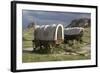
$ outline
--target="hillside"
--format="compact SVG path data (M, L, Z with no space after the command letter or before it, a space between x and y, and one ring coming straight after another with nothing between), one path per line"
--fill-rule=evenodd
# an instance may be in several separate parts
M33 36L34 32L33 34L34 30L34 26L35 26L34 22L30 23L23 31L23 40L33 40L34 38L34 34Z
M73 20L72 21L68 26L65 27L90 27L90 23L91 25L90 21L91 22L89 18L82 18Z

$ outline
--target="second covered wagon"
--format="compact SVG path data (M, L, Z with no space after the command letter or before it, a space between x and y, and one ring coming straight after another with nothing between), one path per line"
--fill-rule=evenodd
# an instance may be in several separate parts
M83 34L84 32L84 28L82 27L71 27L69 28L65 28L64 31L64 36L65 42L69 40L77 40L81 41L82 39Z

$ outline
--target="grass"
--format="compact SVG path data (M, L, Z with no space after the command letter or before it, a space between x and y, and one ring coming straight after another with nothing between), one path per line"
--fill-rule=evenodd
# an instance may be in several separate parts
M32 47L32 41L25 41L24 40L23 45L24 43L23 48L27 48Z
M33 33L33 29L31 28L23 32L23 48L27 48L32 47L32 41L34 38Z
M33 28L29 28L31 29L28 29L23 32L23 36L24 40L33 40L34 39L33 32Z
M48 53L40 54L42 53L37 53L27 52L23 52L22 57L22 61L26 63L29 62L38 62L53 61L62 61L67 60L65 61L70 60L81 60L90 59L91 57L89 52L89 55L87 56L76 54L77 55L69 54L62 54L65 53L67 51L78 51L83 47L87 45L88 45L92 44L90 43L91 41L90 32L91 34L90 29L90 27L87 28L85 28L83 37L82 38L83 41L80 43L74 40L75 41L70 41L66 44L60 44L60 46L59 47L55 47L52 54ZM32 40L34 36L33 35L33 29L29 29L29 30L24 32L23 35L24 40L23 41L23 48L28 48L32 47L32 41L26 41L28 40Z
M43 54L29 53L23 53L23 58L22 56L23 60L24 63L31 62L41 62L54 61L61 61L68 60L66 61L73 60L81 60L90 59L90 56L74 55L70 55L62 54Z

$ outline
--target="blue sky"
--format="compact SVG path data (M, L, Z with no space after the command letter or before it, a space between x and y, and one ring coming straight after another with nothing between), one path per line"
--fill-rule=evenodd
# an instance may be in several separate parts
M30 10L22 10L22 23L23 27L25 27L31 23L34 22L37 24L41 25L52 24L64 24L62 25L66 26L70 24L72 20L82 18L90 18L91 16L91 14L89 13L83 13L69 12L62 12L48 11L44 11Z

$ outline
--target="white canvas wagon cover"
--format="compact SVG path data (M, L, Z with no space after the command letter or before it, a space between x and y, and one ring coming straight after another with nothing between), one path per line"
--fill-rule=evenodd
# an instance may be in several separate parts
M44 25L38 26L35 30L35 39L38 40L50 41L54 41L57 40L57 39L60 35L60 37L63 41L64 37L64 29L62 24L54 24L50 25Z
M64 35L76 35L81 34L79 33L85 29L81 27L72 27L70 28L65 28L64 31Z

